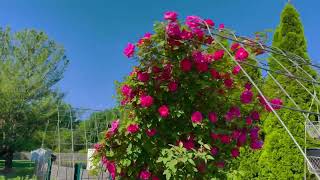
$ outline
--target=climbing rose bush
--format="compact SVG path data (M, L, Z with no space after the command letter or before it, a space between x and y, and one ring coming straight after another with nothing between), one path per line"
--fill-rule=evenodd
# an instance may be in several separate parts
M155 24L153 34L147 33L136 43L128 43L124 50L125 56L137 60L137 65L130 74L118 87L118 97L123 115L122 119L113 121L102 142L96 145L94 154L96 167L102 165L111 175L113 179L209 179L215 177L222 178L230 160L241 156L239 149L241 147L248 146L255 150L262 148L263 144L259 137L259 124L261 111L270 111L271 107L267 104L266 100L254 90L235 61L241 63L251 60L256 54L255 50L237 43L232 43L220 38L215 38L208 33L208 29L214 30L215 23L209 19L203 20L197 16L187 16L185 23L178 21L178 13L170 11L164 14L164 22ZM279 109L283 103L280 99L271 99L273 109ZM216 30L220 35L224 35L224 26L222 23Z

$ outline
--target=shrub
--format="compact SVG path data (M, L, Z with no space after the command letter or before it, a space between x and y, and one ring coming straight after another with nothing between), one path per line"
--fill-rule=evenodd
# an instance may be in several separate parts
M263 143L259 138L259 113L265 109L270 110L258 94L253 90L235 62L252 62L255 55L254 50L236 43L229 46L229 42L220 38L214 38L208 33L208 29L214 30L222 36L225 32L221 24L219 29L215 29L212 20L203 20L196 16L188 16L185 23L178 21L176 12L166 12L165 17L166 21L155 24L153 34L148 33L135 44L129 43L123 53L129 58L136 58L138 65L118 88L118 97L121 105L120 110L126 114L121 120L115 120L107 132L104 140L100 143L95 145L95 162L97 167L100 162L111 174L114 180L116 177L138 179L199 179L206 179L214 177L223 178L230 160L240 155L239 148L245 146L249 146L253 149L260 149ZM274 99L278 103L282 103L278 99Z

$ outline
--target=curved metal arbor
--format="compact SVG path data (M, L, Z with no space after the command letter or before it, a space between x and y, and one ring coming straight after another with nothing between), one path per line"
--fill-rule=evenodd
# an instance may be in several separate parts
M318 80L320 66L311 63L311 60L304 59L299 56L275 47L271 47L256 40L253 40L246 37L236 35L235 33L227 29L218 29L209 27L204 21L204 24L207 28L207 32L215 41L218 44L223 48L229 57L234 61L235 65L238 65L248 80L271 108L272 112L279 121L303 156L310 172L315 174L318 179L320 179L320 149L306 149L306 136L307 134L312 138L320 140L320 133L319 108L320 102L318 96L319 93L317 89L320 83ZM250 67L260 69L272 82L286 97L292 106L281 105L282 108L301 113L305 120L305 144L299 144L294 136L279 114L272 107L273 104L268 101L262 89L264 83L258 82L252 78L246 70L246 67ZM229 47L226 47L222 41L226 40L232 42L236 42L245 46L255 49L259 52L263 52L264 56L259 56L252 58L256 63L238 62L229 50ZM300 105L296 102L290 93L285 90L285 84L278 81L275 77L275 75L280 76L288 81L295 81L297 85L313 98L309 106L309 109L302 109ZM282 68L280 69L270 69L266 61L267 57ZM316 77L305 70L306 67L315 70L317 73ZM308 117L311 115L316 116L317 121L313 121ZM307 88L305 84L312 85L312 88ZM316 112L311 110L317 108Z

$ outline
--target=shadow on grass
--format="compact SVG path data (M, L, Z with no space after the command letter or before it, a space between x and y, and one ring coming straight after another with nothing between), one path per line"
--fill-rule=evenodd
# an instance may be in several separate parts
M33 162L26 160L14 160L13 163L13 169L9 172L5 172L4 169L4 161L2 160L0 160L0 180L25 180L36 179L34 175L34 166L35 166L34 162Z

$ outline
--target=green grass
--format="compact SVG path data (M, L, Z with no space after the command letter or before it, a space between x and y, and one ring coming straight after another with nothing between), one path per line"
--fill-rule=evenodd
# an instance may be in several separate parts
M4 174L3 170L4 166L4 160L0 160L0 180L24 180L35 179L34 175L33 177L34 172L34 168L35 166L34 162L33 162L26 160L14 160L13 163L13 168L12 172Z

